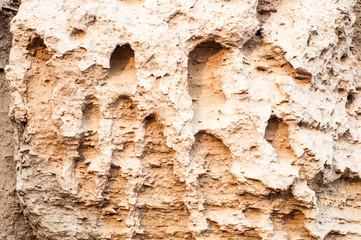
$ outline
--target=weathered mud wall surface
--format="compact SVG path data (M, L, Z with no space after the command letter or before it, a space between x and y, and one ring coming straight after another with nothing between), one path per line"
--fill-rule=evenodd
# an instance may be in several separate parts
M16 164L14 160L14 134L13 127L9 118L9 108L11 100L9 85L8 81L5 78L4 68L7 62L11 46L10 21L16 13L17 5L15 2L4 2L0 1L0 127L0 135L1 139L0 146L0 239L8 240L27 239L32 239L32 231L29 225L26 223L20 207L18 198L15 191L16 187Z
M361 49L360 18L360 2L352 0L229 1L215 0L166 1L142 0L62 1L28 0L23 2L12 25L14 40L6 73L11 85L13 104L11 115L16 125L16 148L15 159L18 165L17 189L22 205L38 239L325 239L361 239L361 168L359 162L361 154L361 86L358 69Z

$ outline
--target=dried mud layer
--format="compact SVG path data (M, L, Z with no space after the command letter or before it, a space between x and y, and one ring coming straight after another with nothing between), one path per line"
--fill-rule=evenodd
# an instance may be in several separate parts
M359 73L361 46L361 3L353 0L228 1L222 0L157 1L153 0L50 1L42 0L25 0L12 23L13 45L5 75L9 79L13 103L10 114L15 126L17 177L17 194L37 239L265 239L273 240L361 239L361 141L361 84Z

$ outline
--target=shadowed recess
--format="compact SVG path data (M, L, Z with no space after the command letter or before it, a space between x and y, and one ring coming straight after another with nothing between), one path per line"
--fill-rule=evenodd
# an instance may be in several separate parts
M225 96L222 89L222 78L225 72L224 65L226 58L226 49L221 46L220 44L213 41L200 43L189 53L188 68L188 92L192 99L195 113L195 120L197 121L204 120L204 118L208 118L219 112L226 100Z
M134 59L134 52L132 48L131 48L129 44L121 46L117 46L113 52L110 59L110 67L109 74L110 76L114 76L121 75L124 71L128 71L135 70Z

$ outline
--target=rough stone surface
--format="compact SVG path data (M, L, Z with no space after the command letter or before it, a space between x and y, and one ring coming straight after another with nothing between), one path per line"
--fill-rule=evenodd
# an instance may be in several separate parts
M65 1L25 0L12 24L13 46L6 73L11 85L13 104L10 114L16 125L16 148L15 159L18 165L17 190L26 214L38 239L250 239L291 240L304 239L361 239L361 168L359 162L361 154L361 106L359 68L361 45L360 1L350 0L271 0L228 1L224 0L111 0Z
M0 147L0 239L5 240L32 239L32 231L29 225L26 223L20 207L18 198L15 191L16 181L16 164L14 160L14 133L12 125L8 115L9 107L11 100L8 81L5 78L4 68L7 61L11 45L10 20L17 13L7 7L17 8L13 4L7 3L1 11L2 2L0 0L0 127L0 140L1 138Z

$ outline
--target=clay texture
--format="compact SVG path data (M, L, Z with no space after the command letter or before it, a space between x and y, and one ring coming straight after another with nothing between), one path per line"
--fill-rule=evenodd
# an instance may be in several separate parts
M25 0L12 24L13 43L6 75L10 82L13 103L10 113L15 125L17 176L17 192L37 239L268 239L272 240L361 239L361 195L360 166L361 108L359 66L361 49L360 2L353 0L228 1L224 0L111 0L65 1Z

